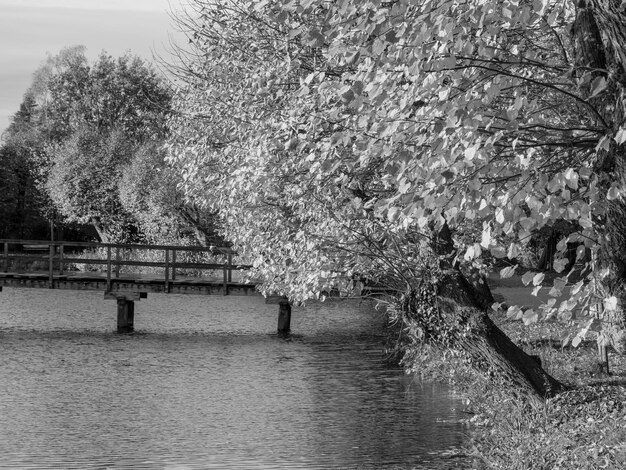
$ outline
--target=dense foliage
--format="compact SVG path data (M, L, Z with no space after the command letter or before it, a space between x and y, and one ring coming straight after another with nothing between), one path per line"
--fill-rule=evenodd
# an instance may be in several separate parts
M605 227L620 214L624 181L614 163L626 139L623 117L624 64L617 32L624 22L618 6L545 1L451 2L368 1L363 2L195 0L178 22L188 33L193 50L176 69L184 83L173 104L181 112L172 118L171 162L182 170L187 194L224 215L227 235L249 257L266 280L265 290L283 292L298 300L314 297L332 284L346 290L355 276L389 282L403 290L438 256L448 256L465 270L484 270L508 260L503 276L514 274L519 258L537 232L564 224L570 228L557 243L554 268L562 274L551 291L556 298L573 279L572 258L586 265L589 278L574 285L566 302L552 301L540 311L511 309L509 315L531 322L546 318L575 319L582 307L585 328L618 321L621 273L615 279L616 237L605 237ZM437 238L443 226L451 227L454 249L439 250L450 242ZM541 288L544 275L532 272L523 279ZM606 50L601 62L594 56Z
M147 241L171 243L200 241L204 244L213 233L212 219L187 201L176 188L179 178L165 163L161 146L167 134L166 118L171 113L169 84L149 65L139 58L128 54L116 59L103 52L94 63L89 62L82 46L66 48L54 56L50 56L34 74L20 111L5 136L3 155L17 155L2 165L4 171L10 171L14 162L26 169L18 174L18 186L35 192L43 202L38 205L35 196L22 197L16 217L24 219L29 210L46 218L56 215L65 226L71 223L90 224L103 242ZM25 232L10 230L12 236L29 238Z

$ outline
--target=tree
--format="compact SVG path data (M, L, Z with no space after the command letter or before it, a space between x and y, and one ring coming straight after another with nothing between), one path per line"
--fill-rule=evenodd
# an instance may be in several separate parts
M90 223L95 227L102 241L109 242L134 240L139 236L136 215L123 206L119 193L125 169L131 165L136 154L144 148L162 140L166 134L165 119L169 112L170 92L164 80L142 60L129 54L116 59L103 52L94 64L89 64L83 46L65 49L47 60L34 75L33 83L27 93L38 105L35 120L43 141L39 158L40 178L47 194L63 216L70 222Z
M0 217L4 221L0 230L0 237L7 238L38 238L47 228L47 218L45 214L46 202L45 196L40 192L37 185L36 154L39 148L39 135L33 122L33 115L36 105L30 96L26 96L19 109L14 115L8 128L3 135L4 140L0 148L0 191L3 195L0 205Z
M224 240L216 236L215 214L200 209L191 201L185 200L184 196L178 188L180 177L175 170L165 164L165 156L160 142L142 146L134 155L131 163L123 168L120 183L118 187L121 203L124 209L133 215L137 225L148 242L173 244L184 243L199 243L204 246L216 245L225 246Z
M122 178L122 172L125 164L133 159L134 148L123 133L113 133L104 137L97 132L88 128L83 128L54 148L54 160L51 166L46 183L47 192L57 208L69 221L90 224L95 228L101 240L105 242L123 241L132 237L136 232L135 220L131 213L124 209L119 197L118 186Z
M605 221L616 226L608 246L616 243L621 233L623 179L615 164L604 171L602 163L616 161L626 136L623 115L623 16L614 2L577 5L547 1L447 2L372 1L362 2L243 2L195 0L187 16L178 18L195 50L177 70L187 85L176 97L170 160L182 170L186 193L219 211L225 222L225 234L241 252L252 258L267 292L285 293L297 302L316 296L330 284L347 288L355 276L363 276L398 292L390 307L415 336L463 349L524 388L549 397L563 388L493 325L466 274L487 269L491 259L515 259L536 231L564 220L580 228L559 243L555 266L564 268L567 242L577 242L599 254ZM606 284L606 262L590 262L589 280L578 283L567 302L538 311L513 309L507 313L528 322L554 317L573 319L576 305L586 302L601 307L585 311L586 327L599 324L620 309L615 288ZM584 15L601 18L598 37L580 36ZM608 68L584 60L584 50L603 51L611 61ZM563 288L571 271L555 281L554 294ZM543 275L534 273L524 279L540 286ZM502 270L503 275L513 274L516 264Z

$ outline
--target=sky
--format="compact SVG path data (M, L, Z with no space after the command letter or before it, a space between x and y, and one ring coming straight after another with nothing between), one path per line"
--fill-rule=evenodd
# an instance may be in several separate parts
M93 60L104 50L116 58L129 51L152 62L154 52L166 58L170 38L177 40L177 33L168 12L180 8L183 0L0 0L0 134L5 130L12 115L18 110L24 94L31 82L32 74L45 60L48 54L54 55L67 46L86 45L88 57Z

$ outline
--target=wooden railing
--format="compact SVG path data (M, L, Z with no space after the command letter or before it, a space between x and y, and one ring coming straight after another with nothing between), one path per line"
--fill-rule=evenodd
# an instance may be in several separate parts
M184 269L203 271L212 271L219 270L223 272L223 281L225 288L232 279L232 272L250 269L248 265L233 264L233 258L236 254L228 247L205 247L131 244L113 244L80 242L0 239L0 246L3 246L2 261L2 268L5 273L14 266L23 261L42 261L42 266L39 270L46 270L51 284L55 275L65 275L69 264L101 265L105 267L108 291L110 289L112 279L119 278L121 267L142 267L163 268L163 277L167 293L169 283L176 280L177 272ZM178 260L180 253L208 253L212 256L223 257L224 263ZM150 261L124 259L124 254L130 252L136 254L143 251L157 254L153 257L149 257ZM89 256L91 250L100 250L105 252L107 256ZM155 261L158 256L158 252L162 253L159 260Z

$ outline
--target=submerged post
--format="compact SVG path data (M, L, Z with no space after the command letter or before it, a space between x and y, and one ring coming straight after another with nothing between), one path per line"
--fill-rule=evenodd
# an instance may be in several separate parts
M279 303L278 327L277 329L279 334L284 334L290 332L291 314L291 305L287 299L281 299Z
M117 298L117 333L128 333L133 331L134 327L134 301L128 300L123 297Z
M117 301L117 333L128 333L134 331L134 302L147 297L147 292L105 292L104 297L106 299L113 299Z

